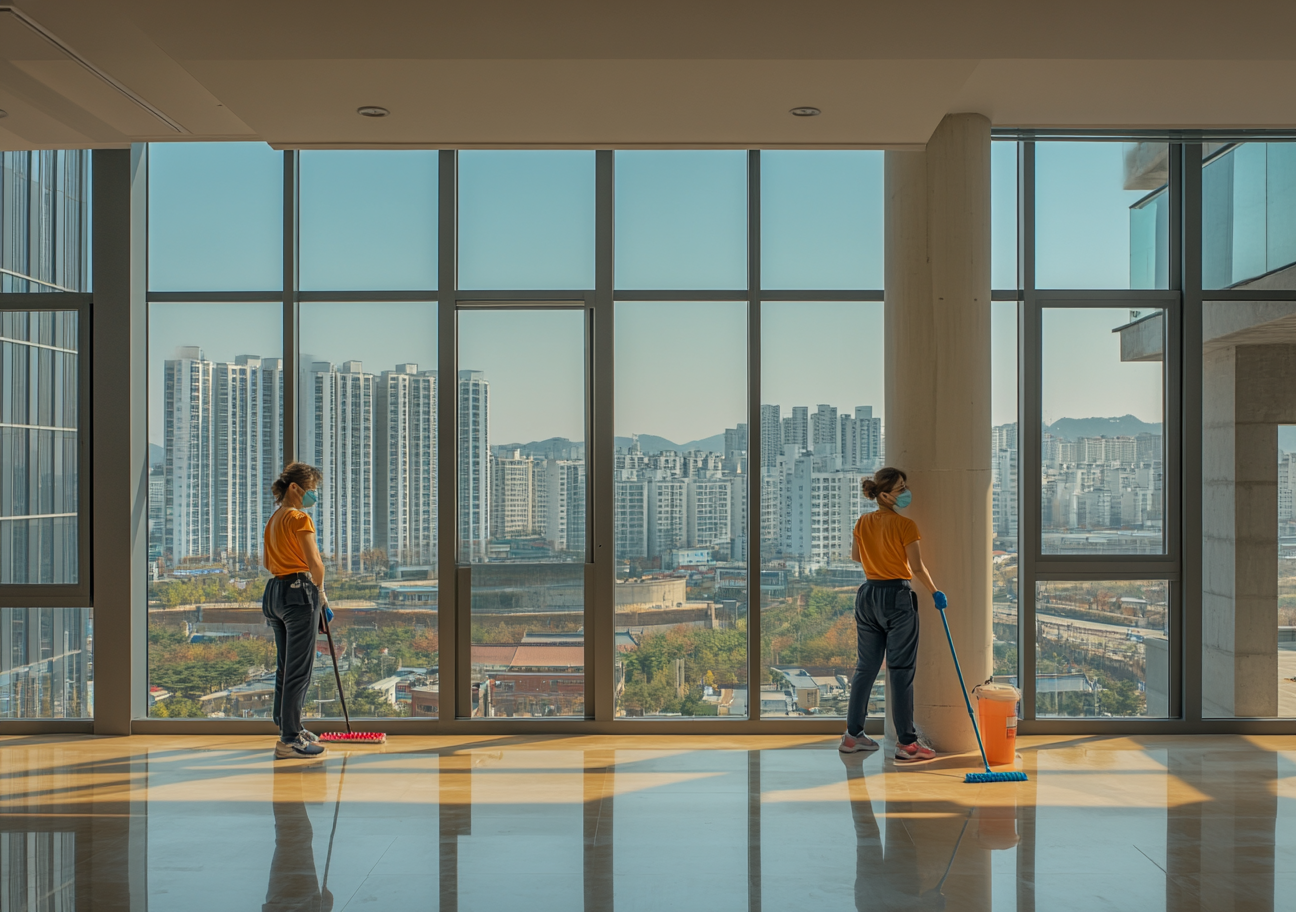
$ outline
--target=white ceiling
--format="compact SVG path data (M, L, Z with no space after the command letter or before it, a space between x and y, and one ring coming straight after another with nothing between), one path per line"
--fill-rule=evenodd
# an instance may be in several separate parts
M374 0L344 3L337 0L22 0L0 16L0 148L109 147L142 140L263 140L277 147L405 145L429 147L921 147L946 112L984 112L996 126L1073 128L1296 128L1296 3L1252 0L1208 4L1189 0L1097 0L1066 4L1033 0L896 2L749 0L657 0L647 3L541 0ZM388 107L387 119L360 118L355 108L369 104ZM794 118L787 111L798 104L819 106L821 117Z

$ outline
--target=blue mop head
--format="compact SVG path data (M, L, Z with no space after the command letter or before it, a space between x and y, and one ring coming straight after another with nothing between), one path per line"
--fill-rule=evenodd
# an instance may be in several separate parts
M998 772L989 771L969 773L965 775L965 783L986 783L1027 781L1028 777L1025 773L1018 771L1010 771Z

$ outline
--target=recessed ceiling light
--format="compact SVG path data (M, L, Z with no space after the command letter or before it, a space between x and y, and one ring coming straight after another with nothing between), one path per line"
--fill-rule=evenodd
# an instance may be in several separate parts
M799 117L811 117L820 115L822 113L819 108L811 106L800 106L791 108L790 113Z
M358 108L357 113L366 117L378 118L388 116L391 112L387 109L380 106L366 105Z

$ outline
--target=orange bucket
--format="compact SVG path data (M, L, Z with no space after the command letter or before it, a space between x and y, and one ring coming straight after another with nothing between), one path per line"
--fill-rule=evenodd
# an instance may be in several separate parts
M1016 688L1008 684L988 683L977 686L974 691L978 701L978 722L988 763L992 765L1009 765L1015 763L1016 755L1017 714L1016 709L1021 695Z

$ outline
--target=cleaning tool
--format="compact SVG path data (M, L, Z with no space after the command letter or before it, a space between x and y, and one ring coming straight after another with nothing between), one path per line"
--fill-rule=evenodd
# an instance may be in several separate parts
M965 777L965 783L981 783L1026 781L1028 777L1021 771L1010 771L998 772L992 771L987 758L979 729L961 671L944 608L940 607L940 613L969 716L974 729L985 768L984 772L968 773Z
M379 732L356 732L352 731L344 694L333 640L327 614L323 614L322 619L329 646L330 655L332 659L339 696L341 703L347 730L346 732L338 732L324 733L319 736L321 742L336 742L358 744L383 744L386 740L386 734Z
M941 879L932 889L925 892L920 896L923 908L931 908L944 909L946 899L943 893L943 888L950 873L971 818L971 812L966 816L963 825L944 873Z
M327 889L327 885L340 808L340 801L345 773L347 758L343 756L335 805L335 812L330 833L325 867L320 887L321 896L327 899L328 904L325 908L332 908L332 896Z

